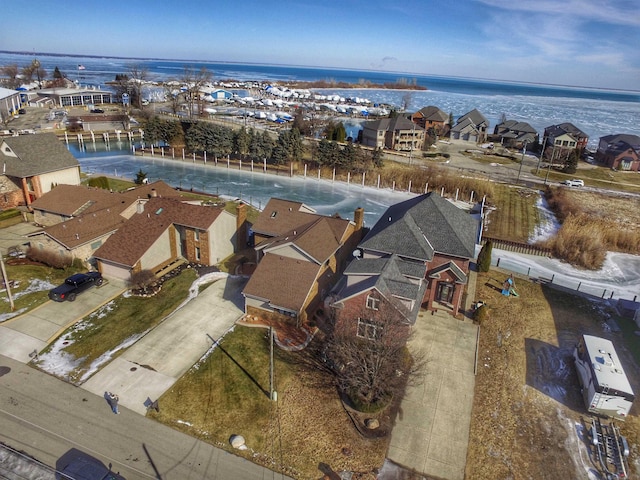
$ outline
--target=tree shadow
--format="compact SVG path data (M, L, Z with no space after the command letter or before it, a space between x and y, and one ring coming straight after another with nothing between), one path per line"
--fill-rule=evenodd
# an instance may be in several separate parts
M0 366L0 377L5 375L11 372L11 368L6 366Z

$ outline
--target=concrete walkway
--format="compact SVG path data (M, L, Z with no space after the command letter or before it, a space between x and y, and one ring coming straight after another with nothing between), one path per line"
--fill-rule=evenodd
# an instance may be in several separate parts
M396 423L393 429L387 458L397 465L427 475L450 480L463 480L465 468L475 382L475 368L478 327L469 321L461 321L443 313L421 312L416 323L414 336L409 345L410 349L424 352L427 362L421 384L409 388L401 403Z

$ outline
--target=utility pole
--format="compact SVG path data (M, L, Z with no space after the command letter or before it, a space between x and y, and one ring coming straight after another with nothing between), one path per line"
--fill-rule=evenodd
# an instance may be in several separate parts
M526 150L527 143L525 140L524 144L519 170L517 180L517 182L515 183L519 184L522 168L524 161Z
M10 304L11 309L12 313L15 309L15 307L14 302L11 294L10 283L8 278L7 275L3 258L2 254L0 252L0 267L5 287L6 287L7 294Z
M274 357L273 336L274 334L272 325L269 328L270 352L270 400L277 401L277 393L274 389Z
M542 159L544 155L546 143L548 139L548 137L544 137L544 140L541 152L540 151L540 156L538 160L536 171L536 175L538 174L540 167Z

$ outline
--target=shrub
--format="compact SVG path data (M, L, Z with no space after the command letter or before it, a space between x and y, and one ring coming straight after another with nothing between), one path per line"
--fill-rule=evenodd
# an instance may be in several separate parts
M29 247L26 254L27 258L35 262L39 262L54 268L61 269L65 269L73 265L74 261L73 257L70 255L65 255L49 250Z
M128 283L131 288L137 290L144 290L152 284L156 280L156 276L154 274L151 270L142 270L132 274L130 279Z
M492 240L487 240L483 246L478 256L477 261L478 271L483 272L488 272L491 266L492 244Z
M91 187L99 188L108 190L110 187L108 178L104 176L99 176L101 177L94 177L89 179L87 183Z
M475 321L480 325L482 325L487 319L489 315L488 308L486 305L481 305L474 311L473 316L474 321Z

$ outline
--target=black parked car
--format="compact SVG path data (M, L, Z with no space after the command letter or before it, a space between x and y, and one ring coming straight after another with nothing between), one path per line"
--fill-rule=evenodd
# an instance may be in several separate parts
M68 301L74 301L78 294L94 286L98 286L102 285L103 281L102 275L98 272L88 272L75 274L67 278L63 284L51 290L48 295L51 300L59 302Z

